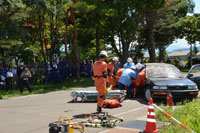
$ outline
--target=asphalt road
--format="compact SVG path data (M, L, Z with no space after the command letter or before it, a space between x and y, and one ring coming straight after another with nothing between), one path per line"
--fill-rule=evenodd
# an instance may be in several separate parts
M49 130L48 124L57 120L59 116L63 115L64 116L69 116L71 117L75 115L83 114L88 113L92 113L96 111L96 103L92 102L88 103L75 102L71 102L72 98L70 94L71 94L72 90L65 90L67 91L50 92L52 93L25 96L0 100L0 133L48 133L48 128ZM147 103L141 98L134 99L129 99L122 102L122 107L114 109L104 109L105 112L106 110L109 114L121 117L123 117L125 121L121 124L127 123L134 120L138 120L146 118L147 112ZM87 127L85 130L86 133L96 133L104 131L104 132L109 129L103 128L93 128ZM89 88L81 88L84 90L95 90L94 86Z

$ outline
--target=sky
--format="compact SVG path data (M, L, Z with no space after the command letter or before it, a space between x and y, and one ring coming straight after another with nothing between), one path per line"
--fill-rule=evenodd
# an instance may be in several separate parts
M170 45L169 46L166 50L169 52L170 52L177 49L189 48L189 45L185 39L178 39L176 40ZM193 0L195 4L194 13L200 13L200 0ZM197 44L197 46L200 46L200 44Z

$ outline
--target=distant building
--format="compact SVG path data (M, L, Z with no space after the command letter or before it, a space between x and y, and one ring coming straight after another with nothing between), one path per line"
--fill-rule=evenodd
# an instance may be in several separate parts
M171 60L178 59L183 59L184 61L188 60L188 59L190 55L190 51L189 50L186 50L182 51L177 51L166 53L168 54L168 58ZM145 53L144 56L145 59L149 59L149 54L147 53ZM197 56L200 58L200 52L196 54L198 55ZM156 58L157 57L160 55L156 54Z
M169 60L170 59L177 59L175 58L179 59L188 60L188 58L190 55L190 51L188 50L184 51L176 51L168 53Z

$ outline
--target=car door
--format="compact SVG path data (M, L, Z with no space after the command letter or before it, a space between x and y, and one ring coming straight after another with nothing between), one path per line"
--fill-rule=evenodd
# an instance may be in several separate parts
M193 65L190 70L187 76L187 78L193 81L197 84L197 85L200 90L200 64L195 64L197 65Z

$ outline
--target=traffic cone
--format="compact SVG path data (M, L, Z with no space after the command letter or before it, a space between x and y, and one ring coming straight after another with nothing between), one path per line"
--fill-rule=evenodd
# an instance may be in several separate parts
M155 114L154 110L154 106L152 105L153 103L153 101L151 97L149 100L148 113L146 123L146 128L144 129L144 133L159 133L159 130L157 129L156 122Z

